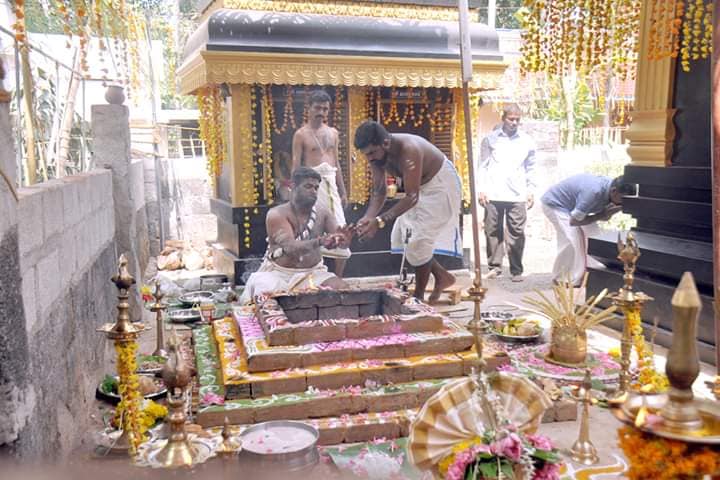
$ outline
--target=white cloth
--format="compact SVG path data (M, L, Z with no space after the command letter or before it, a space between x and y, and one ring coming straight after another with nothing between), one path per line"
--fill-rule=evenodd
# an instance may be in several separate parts
M310 268L294 268L282 267L266 257L257 271L250 275L240 300L244 304L248 303L260 294L309 288L313 286L320 286L329 279L335 277L334 273L328 272L327 267L321 262Z
M560 282L565 281L569 278L576 286L582 282L587 266L591 261L594 265L600 263L587 257L587 250L588 236L593 234L598 227L594 224L579 226L570 226L570 213L560 209L554 208L542 203L542 208L545 215L554 227L556 231L557 241L557 250L556 257L553 267L553 280Z
M435 176L426 183L420 186L418 200L416 205L396 219L391 235L391 253L403 253L406 233L409 228L411 232L405 259L412 267L427 264L435 254L462 257L462 242L459 227L459 220L462 197L461 181L452 163L446 158L444 164Z
M536 188L535 173L535 155L536 147L532 137L519 130L510 138L501 128L497 128L487 135L481 142L477 180L476 180L478 192L485 193L488 199L494 201L519 202L526 202L528 194L533 194Z
M325 210L335 217L336 222L338 226L346 226L346 221L341 199L337 187L336 174L337 176L337 168L329 165L326 161L312 168L321 175L322 179L318 193L316 204L317 208ZM351 254L349 249L340 249L340 248L329 250L322 248L321 251L322 255L335 258L348 258Z

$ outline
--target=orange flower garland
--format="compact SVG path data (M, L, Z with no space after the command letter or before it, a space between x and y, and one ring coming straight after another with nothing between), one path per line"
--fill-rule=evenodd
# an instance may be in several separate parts
M653 435L644 433L630 426L625 426L618 429L619 444L628 460L630 466L626 474L630 480L669 480L701 478L706 475L711 475L715 476L720 474L720 447L690 445L683 442L664 439Z

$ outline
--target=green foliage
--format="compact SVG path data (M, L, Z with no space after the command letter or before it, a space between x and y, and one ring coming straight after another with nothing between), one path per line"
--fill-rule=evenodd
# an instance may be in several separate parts
M46 3L42 0L26 0L25 5L26 28L28 32L50 34L63 34L62 20L56 16L46 14L48 9Z
M568 130L572 127L576 138L582 129L591 123L600 112L595 105L591 91L586 82L580 79L576 82L574 91L568 92L563 92L563 83L560 77L551 77L548 81L546 95L539 95L530 110L533 118L558 121L561 134L561 146L568 148ZM573 125L568 126L567 103L567 98L574 99L573 106Z
M520 29L520 23L516 15L517 11L522 8L523 0L496 0L496 28L513 29ZM486 23L488 19L488 1L484 0L479 8L480 16L480 22Z

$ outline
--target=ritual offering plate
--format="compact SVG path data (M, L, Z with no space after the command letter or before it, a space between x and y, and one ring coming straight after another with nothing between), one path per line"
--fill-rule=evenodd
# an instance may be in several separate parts
M156 375L160 373L166 361L164 357L159 356L147 355L141 355L138 359L138 364L137 373L144 374L149 374Z
M205 302L214 300L214 293L209 291L192 291L184 294L178 297L178 300L187 307L191 307L205 301Z
M672 429L663 424L660 412L669 399L666 394L645 395L641 394L631 394L628 400L619 408L612 410L615 416L623 422L633 425L646 432L669 439L692 443L720 445L720 403L709 400L696 398L694 402L698 410L703 423L700 429L691 431Z
M187 323L191 322L200 321L202 317L199 309L194 308L190 309L185 309L175 310L168 313L168 317L171 322L178 323Z
M297 472L308 471L315 467L319 460L317 445L319 434L317 430L309 425L299 422L281 420L261 423L248 428L242 433L241 438L243 449L240 455L241 459L246 460L250 467L263 471L267 469Z
M139 377L140 390L145 399L153 400L157 400L165 396L167 391L162 380L151 375L140 374ZM118 386L119 378L116 376L106 375L96 390L96 398L114 404L119 403L121 398L118 392Z
M481 319L488 321L507 321L515 318L518 308L513 306L497 305L492 306L488 306L485 310L481 312Z
M501 340L508 342L522 343L533 342L539 339L542 333L542 329L536 321L523 318L516 318L506 321L496 321L492 322L490 331Z

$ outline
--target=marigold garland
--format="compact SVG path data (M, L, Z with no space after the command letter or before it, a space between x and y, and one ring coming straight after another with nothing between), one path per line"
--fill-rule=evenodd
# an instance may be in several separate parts
M701 478L706 475L720 475L720 449L716 446L697 446L678 441L670 440L648 434L630 426L623 426L618 430L619 444L628 460L630 466L626 474L630 480L669 480Z
M357 206L366 203L369 197L370 179L370 173L368 163L366 157L354 147L354 143L350 140L349 144L350 158L349 172L350 180L349 201ZM369 118L370 104L374 95L375 89L371 88L357 87L349 87L348 92L348 106L350 114L349 119L348 131L354 133L357 128L361 123Z
M391 3L379 5L374 2L341 1L333 0L224 0L223 8L235 9L268 11L293 13L350 16L379 17L384 18L388 17L418 20L437 20L458 22L458 13L456 8L417 6L395 3ZM477 18L477 15L471 15L471 18ZM475 9L470 10L475 13Z
M136 357L138 345L134 339L130 341L115 341L115 348L117 355L117 370L119 378L118 387L118 392L121 398L115 410L114 423L120 426L129 435L130 443L130 452L133 456L143 440L140 422L140 410L141 396L139 388L139 381L137 373Z
M215 85L211 85L200 89L197 94L197 101L200 112L199 121L200 136L204 143L207 162L207 168L211 183L214 185L222 170L222 166L225 160L226 151L225 132L226 132L224 103L221 95L219 86Z
M555 75L563 75L573 71L587 74L599 67L609 65L617 76L623 79L633 75L638 42L641 0L524 0L520 20L523 29L520 66L523 72L545 72Z
M454 155L453 162L460 177L462 182L463 202L466 207L469 206L470 198L470 190L469 161L466 142L465 127L465 115L464 108L462 104L462 92L459 88L453 91L453 99L455 106L455 113L452 142L453 146L452 150ZM478 118L479 112L479 93L471 93L470 101L472 118ZM473 122L473 131L472 138L477 139L476 122ZM473 142L473 152L477 152L476 146Z
M639 372L638 383L632 386L637 390L645 390L649 389L653 392L663 392L667 390L670 385L666 376L658 372L655 367L653 352L647 346L645 342L641 320L640 307L624 307L623 310L630 328L631 337L638 359L638 368Z

